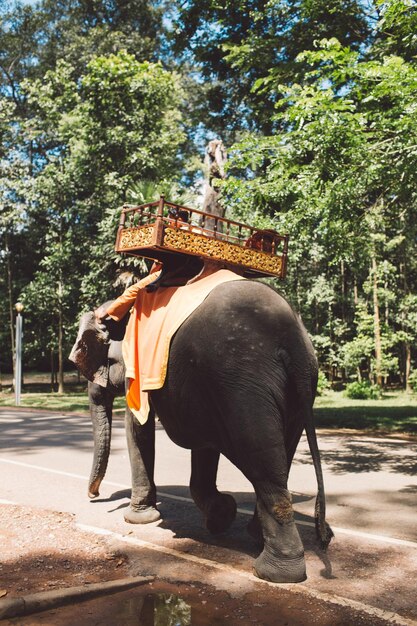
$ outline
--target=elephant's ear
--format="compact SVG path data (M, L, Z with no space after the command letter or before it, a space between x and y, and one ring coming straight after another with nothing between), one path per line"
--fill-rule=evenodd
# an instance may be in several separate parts
M104 332L98 325L95 316L93 312L88 312L81 317L79 328L78 336L69 356L69 360L73 362L86 379L103 387L107 387L109 365L108 361L109 341L108 333Z

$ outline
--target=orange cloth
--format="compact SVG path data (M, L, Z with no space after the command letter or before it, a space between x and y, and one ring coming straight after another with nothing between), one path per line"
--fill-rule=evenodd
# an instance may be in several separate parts
M179 287L168 287L149 293L144 290L139 291L126 331L123 343L123 355L126 368L126 377L130 379L126 397L128 406L141 424L145 423L148 417L149 409L148 391L161 388L165 381L171 339L180 326L203 301L216 286L225 282L245 279L231 271L223 269L214 271L214 267L209 267L195 283Z
M160 266L155 266L155 271L152 267L151 273L125 290L122 295L117 298L106 310L107 315L116 321L120 321L133 306L139 292L152 282L158 278L161 270L157 270Z

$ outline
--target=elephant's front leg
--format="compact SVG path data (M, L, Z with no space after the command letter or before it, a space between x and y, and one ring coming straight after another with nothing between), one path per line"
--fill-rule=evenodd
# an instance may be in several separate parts
M216 480L219 458L219 453L211 449L200 449L198 450L192 450L192 467L190 483L190 488L191 494L198 508L203 512L207 529L214 534L221 533L228 529L234 520L236 515L236 503L234 499L231 495L221 493L217 489Z
M132 492L130 505L124 516L126 522L137 524L145 524L159 520L161 516L156 507L156 487L154 481L155 439L155 419L153 410L151 410L147 422L143 425L139 424L130 410L126 407L125 422L127 442L131 468Z

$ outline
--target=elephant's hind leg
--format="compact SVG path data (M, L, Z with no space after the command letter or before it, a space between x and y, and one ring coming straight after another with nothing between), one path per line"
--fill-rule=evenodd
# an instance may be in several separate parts
M293 512L290 494L284 486L263 484L254 485L257 493L257 512L261 523L264 542L263 550L254 563L254 572L259 578L279 583L301 582L306 579L306 572L303 546L293 518Z
M251 533L261 528L263 537L263 550L254 563L254 572L259 578L279 583L289 583L300 582L306 579L305 563L303 546L294 521L291 496L287 488L287 473L285 449L279 433L275 434L275 442L271 441L274 435L270 433L269 445L254 450L250 442L242 443L241 448L244 452L235 463L253 484L257 498L257 506L256 513L250 529Z
M216 480L219 457L219 453L211 449L192 450L192 467L190 485L191 494L197 506L202 512L205 518L205 523L208 530L213 534L217 534L225 531L230 527L236 516L236 503L234 499L231 495L222 493L217 490Z

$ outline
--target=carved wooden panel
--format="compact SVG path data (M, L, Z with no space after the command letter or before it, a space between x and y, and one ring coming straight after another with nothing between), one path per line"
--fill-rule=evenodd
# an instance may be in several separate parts
M122 229L118 245L118 250L121 251L134 248L141 248L151 246L153 243L154 226L148 226L150 227Z
M248 267L264 272L280 275L282 267L282 257L269 255L258 251L201 235L186 230L178 229L166 228L164 238L164 246L180 251L211 258L217 260Z

